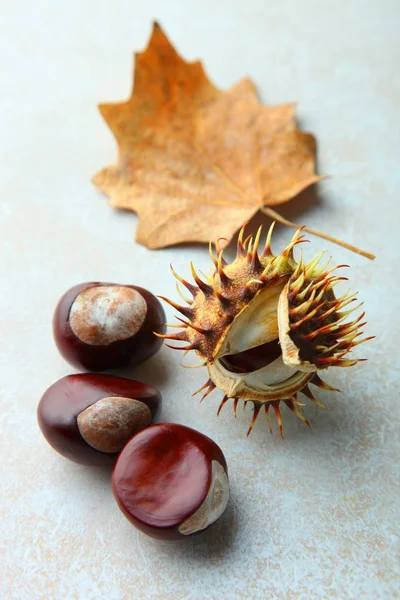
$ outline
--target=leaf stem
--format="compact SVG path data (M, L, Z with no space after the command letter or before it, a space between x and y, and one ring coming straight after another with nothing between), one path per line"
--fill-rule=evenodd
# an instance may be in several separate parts
M328 240L345 248L351 251L361 255L373 261L376 257L374 254L370 253L327 234L318 231L307 227L303 227L303 231L305 231L309 233L324 239ZM295 228L299 228L300 226L286 219L278 213L269 207L264 206L260 208L260 211L269 216L273 219L287 226Z

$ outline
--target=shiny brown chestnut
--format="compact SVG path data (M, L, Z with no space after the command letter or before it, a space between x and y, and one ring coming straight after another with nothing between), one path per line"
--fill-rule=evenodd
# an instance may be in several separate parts
M229 485L226 460L219 446L212 440L196 430L178 424L162 423L150 427L138 433L129 441L120 454L114 468L112 479L113 492L121 510L130 522L149 536L161 539L177 539L198 533L207 528L221 516L227 505L229 497Z
M160 408L161 396L156 388L136 381L110 375L85 373L65 376L49 387L40 400L37 411L38 422L43 435L51 446L65 457L77 463L90 466L113 465L120 451L128 440L136 433L151 424L156 417Z
M55 342L62 356L71 364L80 369L96 371L137 365L154 355L164 342L153 333L165 334L165 313L158 299L147 290L138 286L99 282L86 282L73 287L62 296L55 310L53 318L53 331Z

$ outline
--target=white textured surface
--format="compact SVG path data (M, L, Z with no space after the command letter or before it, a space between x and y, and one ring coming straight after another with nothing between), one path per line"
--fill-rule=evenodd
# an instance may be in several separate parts
M398 0L296 1L267 2L263 0L182 1L17 1L1 5L1 193L0 219L1 324L0 381L2 435L0 439L0 597L8 600L75 599L139 600L256 599L399 599L399 512L399 276L398 257L400 122L400 8ZM202 370L185 371L178 365L181 357L166 348L133 375L159 386L164 396L163 419L180 422L205 432L220 444L229 462L232 496L227 511L215 527L197 538L165 544L145 537L130 526L113 502L108 473L76 466L55 454L42 438L36 424L35 406L44 390L58 378L72 372L57 353L51 338L51 314L58 298L69 286L84 280L118 281L145 286L155 293L175 297L169 261L184 275L191 258L204 271L209 265L206 247L195 246L152 252L131 242L136 217L111 210L88 181L93 173L116 158L115 142L96 110L97 101L124 99L131 88L132 51L144 47L153 17L159 19L186 58L203 57L209 73L218 85L226 88L247 73L256 81L265 102L298 101L298 120L319 139L319 170L333 176L282 210L287 215L378 253L374 263L314 238L308 253L327 247L337 262L352 262L351 279L365 301L370 332L379 337L361 352L371 360L350 370L329 373L327 380L341 389L343 394L320 393L327 409L305 408L313 427L310 431L290 414L284 414L285 440L269 435L261 419L249 440L245 438L249 414L241 414L236 422L228 405L217 420L218 394L214 393L200 407L189 395L205 381ZM290 232L278 227L275 249L288 239Z

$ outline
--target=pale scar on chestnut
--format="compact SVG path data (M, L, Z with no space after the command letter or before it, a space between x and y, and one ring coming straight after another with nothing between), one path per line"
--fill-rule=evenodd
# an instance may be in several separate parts
M228 477L224 468L217 460L212 460L212 476L210 488L206 497L202 504L195 513L186 519L179 527L179 531L184 535L189 535L201 530L205 529L217 520L224 512L228 503L230 494Z
M81 434L84 439L89 445L98 450L105 453L114 453L119 452L128 440L136 433L150 424L152 419L151 411L147 405L139 400L123 397L116 396L103 398L98 401L87 408L78 415L77 420L78 427Z
M91 345L105 345L131 337L138 332L145 319L147 311L146 301L139 292L126 286L95 286L87 288L78 294L71 307L69 320L72 331L82 342Z

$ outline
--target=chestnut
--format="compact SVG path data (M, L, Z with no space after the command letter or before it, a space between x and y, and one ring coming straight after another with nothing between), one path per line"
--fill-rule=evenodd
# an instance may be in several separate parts
M134 436L127 444L119 455L112 474L112 484L114 495L121 510L130 522L143 532L153 537L161 539L177 539L197 533L207 528L221 516L227 505L229 497L229 486L226 461L222 451L214 441L196 430L178 424L162 423L147 428Z
M136 381L110 375L85 373L65 376L49 387L40 400L37 411L38 423L41 430L48 443L63 456L77 463L90 466L113 465L119 452L132 435L151 424L159 411L161 396L156 388Z
M146 289L136 286L97 282L86 282L73 287L64 294L59 301L53 317L53 331L55 342L62 356L71 364L79 369L95 371L137 365L155 354L164 342L153 333L165 334L165 313L158 299Z

